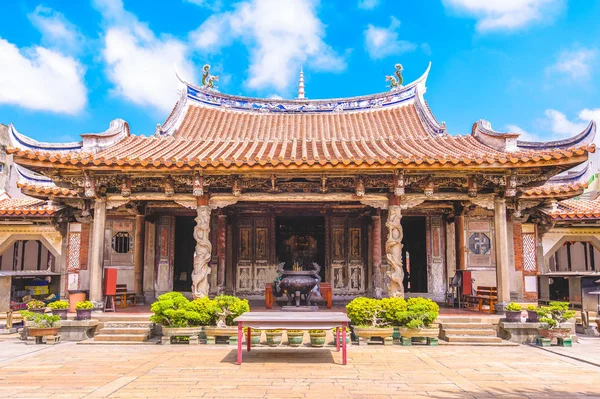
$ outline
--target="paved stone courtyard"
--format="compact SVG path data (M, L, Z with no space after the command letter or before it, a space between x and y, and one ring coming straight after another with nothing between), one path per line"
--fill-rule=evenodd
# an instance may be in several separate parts
M341 366L341 355L333 349L297 348L260 348L244 355L244 365L235 365L235 349L227 346L147 345L77 345L69 342L53 346L27 345L20 342L0 342L0 398L339 398L369 398L432 397L436 398L543 397L600 397L600 367L528 346L508 347L392 347L374 346L349 348L349 364ZM587 348L597 350L597 341ZM580 346L574 353L587 350Z

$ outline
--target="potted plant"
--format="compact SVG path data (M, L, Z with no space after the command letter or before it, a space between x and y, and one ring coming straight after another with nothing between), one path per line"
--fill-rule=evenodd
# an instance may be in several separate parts
M59 300L57 301L51 302L48 306L51 310L53 315L55 315L59 316L61 320L65 320L67 319L67 315L69 308L69 301Z
M521 305L514 302L510 302L506 307L505 309L506 319L507 322L521 322L522 307Z
M340 326L340 329L339 342L341 346L343 343L343 338L342 329ZM350 335L351 335L347 329L346 339L346 343L349 344L350 342ZM335 339L336 333L336 328L332 328L332 333ZM395 335L396 331L394 328L394 333Z
M159 324L163 327L162 331L163 335L162 340L162 344L170 344L174 338L181 342L181 337L186 337L189 344L199 344L199 338L203 331L203 326L210 325L217 310L215 302L207 297L200 298L190 301L178 292L171 292L160 295L155 302L151 306L151 310L154 314L150 317L150 321Z
M537 311L537 307L534 305L529 305L527 308L528 317L527 318L527 322L539 322L539 319Z
M304 335L304 331L302 330L287 330L286 333L288 341L289 346L293 347L297 347L301 345L302 345Z
M326 333L325 330L319 329L316 329L312 330L308 330L311 344L311 346L316 347L320 347L324 346L326 337Z
M44 314L46 309L46 305L43 301L32 299L27 304L27 310L31 312L40 314Z
M261 338L262 334L262 330L252 329L251 332L251 347L259 346ZM246 336L247 338L247 333L248 327L244 327L243 330L245 338Z
M81 301L76 303L75 307L77 315L77 319L80 320L87 320L91 319L91 314L94 307L93 303L89 301L85 300L87 301Z
M354 329L354 332L359 339L365 341L373 342L373 338L377 338L382 339L385 345L393 345L393 337L394 328L390 327L385 315L386 311L383 307L382 301L377 299L362 297L358 297L351 301L346 307L347 311L347 315L350 319Z
M402 338L403 345L409 345L413 338L426 338L429 344L433 344L437 343L437 339L439 335L439 326L432 324L437 318L439 314L439 306L429 298L416 297L406 300L406 310L402 310L396 311L393 317L399 326L399 332Z
M266 337L266 341L269 346L274 347L278 346L281 343L282 339L282 330L275 329L277 330L265 330Z
M49 315L27 311L21 311L20 313L24 319L32 324L27 326L28 335L32 337L40 337L52 335L57 335L60 329L60 317L56 315Z
M571 329L562 327L561 324L567 321L575 316L575 311L567 309L569 306L569 302L550 302L548 306L543 306L536 309L539 317L539 322L543 323L542 327L538 329L539 336L552 339L557 338L564 338L570 334Z
M390 298L382 298L381 301L382 308L384 309L383 317L388 324L392 326L394 330L393 337L394 342L399 342L401 337L399 331L399 323L395 316L397 312L406 311L407 307L406 299L398 297L392 297Z
M244 313L250 311L248 300L239 298L234 296L220 295L214 298L215 307L213 309L213 314L212 325L204 328L207 339L207 343L215 343L217 337L225 337L230 345L237 343L237 328L233 327L235 318Z

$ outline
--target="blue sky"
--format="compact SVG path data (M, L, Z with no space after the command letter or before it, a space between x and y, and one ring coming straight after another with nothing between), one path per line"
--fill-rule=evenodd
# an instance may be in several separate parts
M588 0L424 0L420 1L378 0L244 0L237 2L222 0L177 0L158 2L135 0L50 1L16 0L0 1L0 123L14 123L20 132L43 141L77 140L80 133L105 131L111 119L125 118L134 134L153 135L156 124L164 121L177 98L176 68L184 79L199 83L203 63L210 63L214 74L220 75L219 89L226 93L254 96L294 98L300 65L304 68L308 98L327 98L369 94L386 90L385 74L392 74L395 63L403 63L405 82L418 78L432 61L426 98L438 120L447 122L450 134L470 134L472 124L480 118L491 121L495 129L519 132L527 139L558 139L578 133L591 118L600 119L600 98L598 91L600 56L600 2Z

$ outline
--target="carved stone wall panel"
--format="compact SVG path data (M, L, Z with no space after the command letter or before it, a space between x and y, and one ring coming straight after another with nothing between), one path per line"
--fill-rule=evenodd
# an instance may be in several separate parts
M480 218L468 217L466 220L466 226L467 268L471 269L484 268L491 268L495 267L494 243L494 232L492 219L488 218Z
M443 300L446 289L446 275L444 265L443 236L443 225L441 217L430 217L429 230L430 228L431 256L431 261L430 266L428 269L428 293L436 298L436 299Z

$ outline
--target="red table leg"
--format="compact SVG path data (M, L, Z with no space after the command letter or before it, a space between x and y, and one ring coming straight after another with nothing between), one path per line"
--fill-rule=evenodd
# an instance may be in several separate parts
M251 331L252 331L251 327L248 326L247 329L247 351L250 352L251 350Z
M342 328L342 355L343 365L346 365L347 363L347 352L346 335L346 331L347 323L343 323Z
M243 329L242 322L238 322L238 337L237 360L237 364L240 365L242 364L242 349L243 333Z
M336 344L336 351L340 352L340 328L338 327L336 327L336 332L335 336Z

